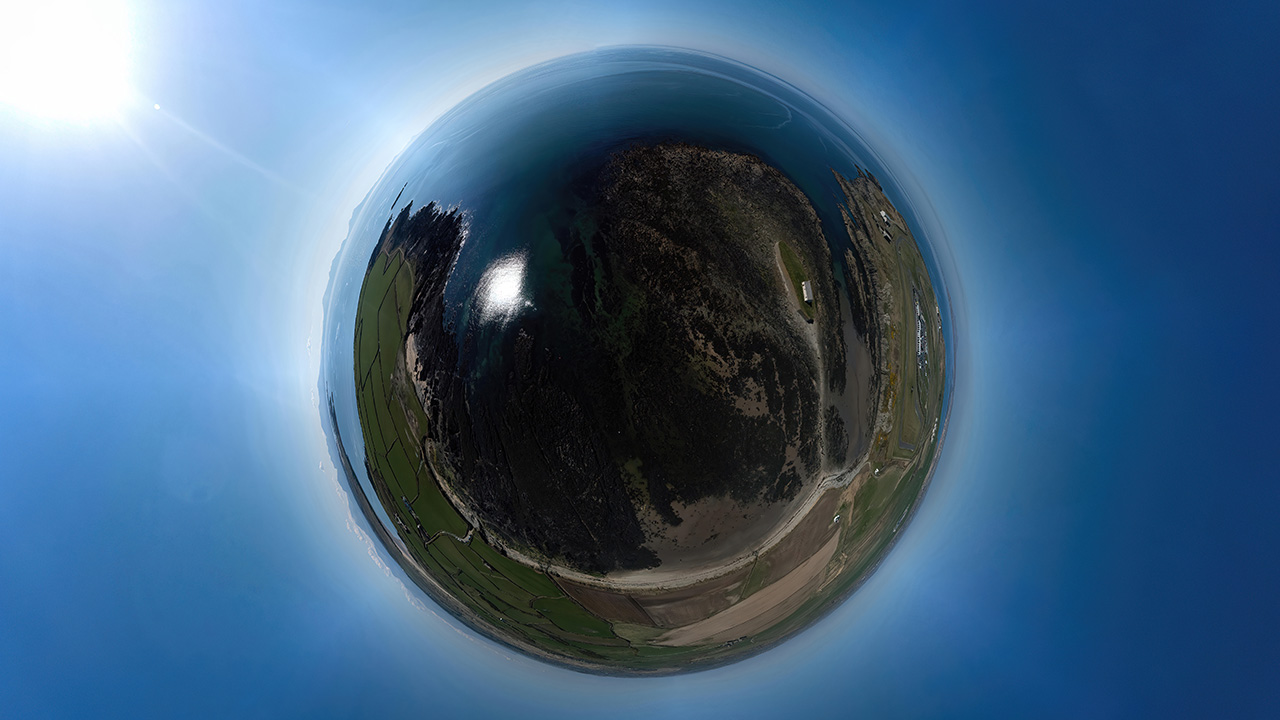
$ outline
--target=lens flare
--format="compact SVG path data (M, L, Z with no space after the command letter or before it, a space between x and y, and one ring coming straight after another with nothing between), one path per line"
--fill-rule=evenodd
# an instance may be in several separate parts
M132 41L127 7L121 2L110 0L43 0L39 2L9 2L0 4L0 102L45 119L85 122L114 115L130 94L129 82Z

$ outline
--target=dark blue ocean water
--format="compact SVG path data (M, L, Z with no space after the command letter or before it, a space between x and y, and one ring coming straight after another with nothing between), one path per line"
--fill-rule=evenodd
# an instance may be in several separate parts
M760 2L674 0L616 3L233 2L129 3L136 21L134 68L140 107L122 112L123 125L33 127L7 107L0 111L0 416L0 717L1040 718L1280 718L1280 484L1277 480L1276 268L1280 266L1280 133L1280 6L1273 2ZM944 462L907 533L869 583L824 621L776 650L721 670L653 681L586 677L501 653L410 602L337 505L307 357L323 345L315 310L353 207L441 102L531 62L612 43L659 42L717 50L799 83L855 126L901 183L945 256L959 359ZM340 269L368 258L371 238L350 241L329 294L326 347L348 348L359 277ZM351 228L381 228L400 186L389 180L365 201ZM350 377L325 369L340 404ZM172 115L218 142L212 145L169 120Z
M430 202L464 211L469 231L446 290L447 320L472 336L458 365L480 371L498 357L505 322L515 315L549 312L549 297L567 293L568 269L555 234L564 230L566 210L585 201L574 189L598 173L610 154L629 145L676 141L758 156L787 175L813 203L832 251L834 277L843 285L843 251L850 243L837 204L843 198L833 170L851 178L863 169L876 173L891 200L904 197L853 130L816 102L778 80L743 65L708 55L654 48L630 48L582 54L525 70L475 94L423 133L383 176L361 208L335 269L327 315L323 392L333 396L343 438L360 438L350 367L351 327L356 298L369 255L389 215L409 203L421 208ZM947 318L945 279L931 262L932 279ZM347 442L353 465L364 483L363 454ZM848 325L846 344L859 342ZM916 236L923 246L928 241L916 225ZM911 207L899 206L911 223Z

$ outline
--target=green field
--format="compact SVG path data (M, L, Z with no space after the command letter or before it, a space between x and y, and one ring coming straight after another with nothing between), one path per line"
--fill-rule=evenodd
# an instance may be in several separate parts
M672 628L645 626L642 602L652 602L652 596L632 595L637 611L600 617L581 603L607 614L615 611L568 581L510 558L456 509L443 488L458 488L446 451L431 440L431 413L424 409L405 365L405 338L415 286L414 263L391 241L384 242L371 262L359 295L354 332L357 402L370 482L403 548L388 547L410 575L438 602L483 634L535 655L582 669L628 674L669 672L736 659L794 633L851 592L884 556L927 481L939 439L934 422L941 417L945 367L941 332L935 329L936 300L923 259L909 234L891 242L863 240L858 248L880 270L876 279L891 288L881 323L882 409L888 413L871 438L866 476L848 486L836 512L839 518L839 540L823 586L784 619L750 636L725 643L674 647L651 644ZM739 601L770 585L796 560L776 546L760 554L735 591ZM812 321L817 309L803 301L802 284L809 276L794 247L779 241L779 258L804 316ZM929 345L929 362L922 370L917 363L913 289L920 294ZM860 218L872 217L883 197L849 196L847 201ZM640 459L626 469L641 478ZM622 332L615 342L624 347L631 339Z
M413 271L400 250L381 251L369 268L358 303L354 347L357 371L358 407L371 483L413 560L439 585L436 599L449 607L451 596L461 602L481 631L485 623L508 630L508 637L498 638L541 654L579 660L590 666L605 662L624 670L669 670L681 654L702 661L716 657L704 648L670 648L646 644L646 633L617 634L612 625L581 606L549 576L503 555L474 531L452 505L435 478L426 431L428 419L405 371L403 348L413 284Z
M849 212L845 222L858 253L881 270L877 282L886 282L892 292L888 301L883 364L885 375L881 409L891 414L892 424L871 441L869 467L876 470L854 489L851 504L842 503L839 509L841 527L836 564L844 564L834 580L797 609L788 618L753 637L753 642L766 644L804 626L808 620L840 602L864 580L892 546L927 484L941 439L933 422L942 420L945 373L945 351L942 334L936 323L937 301L927 267L913 237L903 225L892 242L858 231L876 226L867 219L893 207L876 187L864 182L851 182L839 177ZM916 358L916 325L913 290L919 293L929 349L928 365L921 371ZM766 564L770 556L762 554L748 579L745 595L759 585L758 569Z
M778 246L781 258L791 282L793 291L800 306L802 312L809 321L813 319L813 307L804 301L802 285L808 278L803 263L792 247L787 242L779 242Z

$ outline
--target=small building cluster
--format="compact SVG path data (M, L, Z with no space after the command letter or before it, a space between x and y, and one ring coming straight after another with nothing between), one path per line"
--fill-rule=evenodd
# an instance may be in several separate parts
M928 353L927 324L920 306L920 297L917 289L912 289L915 310L917 349L917 365L920 370L926 370L928 365Z

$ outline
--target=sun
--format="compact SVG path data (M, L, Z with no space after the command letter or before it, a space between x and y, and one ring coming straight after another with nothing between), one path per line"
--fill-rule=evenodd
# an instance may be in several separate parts
M45 119L85 122L114 115L129 95L131 41L128 7L119 0L0 0L0 102Z

